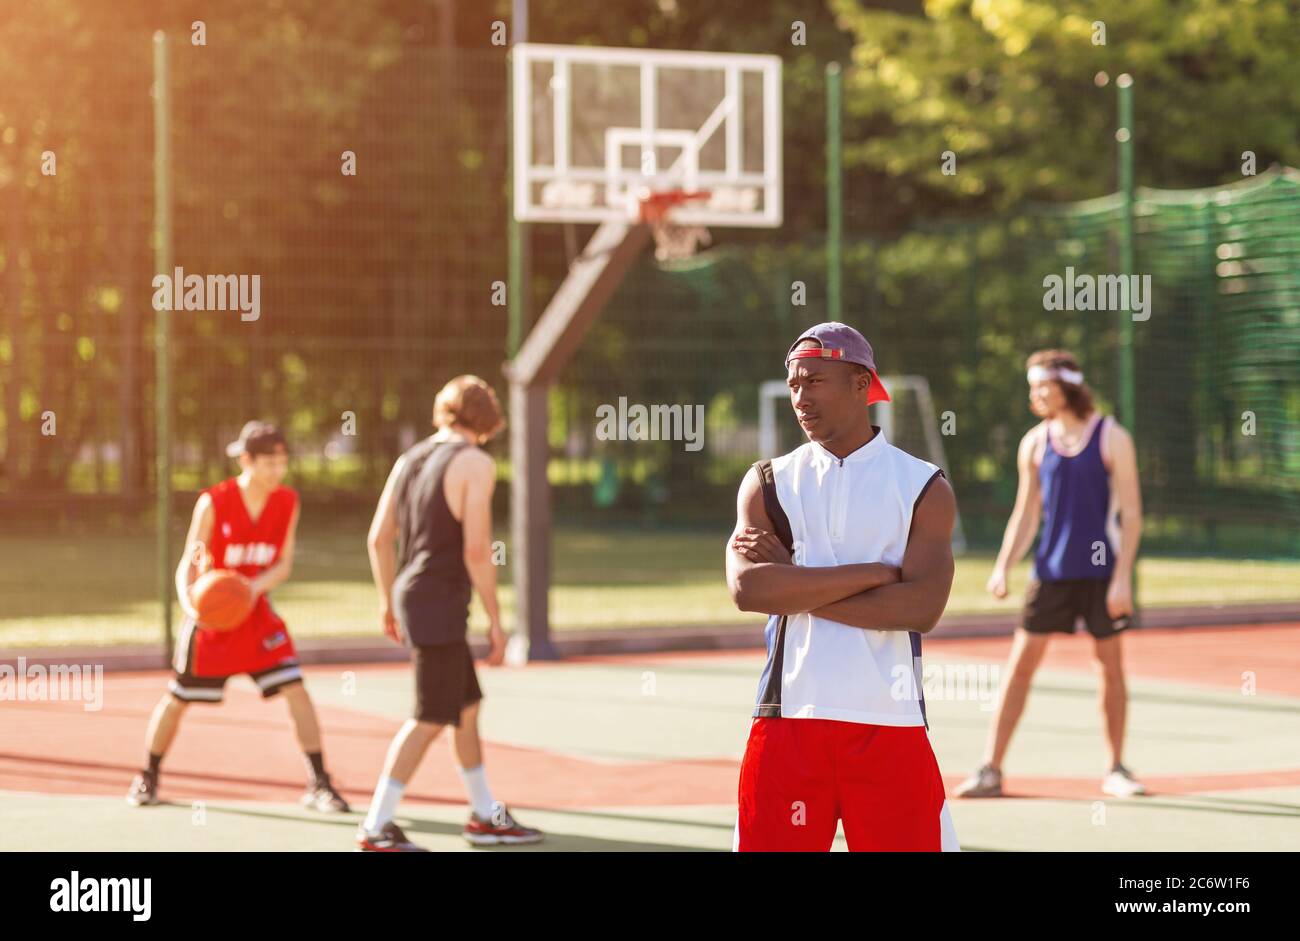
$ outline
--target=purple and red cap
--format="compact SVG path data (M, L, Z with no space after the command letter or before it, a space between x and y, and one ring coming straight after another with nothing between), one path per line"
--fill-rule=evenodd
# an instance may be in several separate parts
M872 379L868 394L868 404L890 401L890 396L877 375L872 347L859 331L849 325L838 322L824 322L809 328L792 344L785 360L787 367L792 360L804 358L815 358L828 359L860 365L868 369ZM817 341L821 348L794 349L802 342L809 339Z

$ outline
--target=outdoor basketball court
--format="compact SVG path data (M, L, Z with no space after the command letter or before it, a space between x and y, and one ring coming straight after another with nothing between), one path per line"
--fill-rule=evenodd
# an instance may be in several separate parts
M1054 638L1006 763L1008 799L951 801L952 812L965 850L1276 850L1293 848L1300 833L1300 754L1294 733L1300 713L1300 635L1291 625L1136 631L1125 640L1130 682L1128 762L1152 794L1128 801L1105 798L1099 791L1103 755L1090 638ZM283 701L263 703L247 679L234 680L221 707L192 706L162 771L163 807L129 808L122 798L139 762L149 712L165 685L164 673L106 673L102 710L87 712L80 703L9 702L0 735L0 842L6 850L350 850L353 832L366 806L389 739L411 706L411 680L405 665L308 667L307 682L320 710L328 762L356 812L327 818L296 807L305 777ZM738 771L762 657L755 651L586 658L479 671L486 696L481 720L490 782L525 822L548 832L541 846L490 851L730 850ZM470 850L459 834L467 811L445 732L411 783L398 820L413 838L435 851ZM926 684L931 734L949 792L978 762L992 712L983 690L950 685L950 699ZM936 675L949 666L966 675L1003 663L1010 637L926 641L925 668ZM1255 692L1243 692L1243 674L1252 674Z

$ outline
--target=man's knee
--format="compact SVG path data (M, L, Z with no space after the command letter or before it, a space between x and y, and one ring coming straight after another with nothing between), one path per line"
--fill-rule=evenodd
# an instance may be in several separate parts
M1118 635L1096 640L1094 647L1094 654L1097 665L1105 674L1122 676L1122 658Z
M1098 652L1096 659L1096 663L1097 667L1105 672L1123 675L1122 662L1118 657Z
M1100 674L1102 681L1109 686L1122 686L1126 680L1122 666L1119 662L1110 662L1098 660L1097 665L1097 669Z
M1017 686L1026 687L1031 683L1039 665L1038 661L1027 662L1021 661L1013 665L1010 671L1009 682Z
M431 739L435 737L447 723L443 721L418 717L414 717L408 721L408 735L413 737Z
M1027 683L1031 680L1042 661L1046 648L1047 637L1030 637L1016 652L1010 665L1012 682Z
M309 703L310 699L301 678L290 682L279 687L277 692L285 697L286 700L292 703Z

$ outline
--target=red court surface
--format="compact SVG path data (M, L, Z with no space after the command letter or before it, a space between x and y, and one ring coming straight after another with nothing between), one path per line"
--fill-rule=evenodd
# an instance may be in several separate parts
M69 795L122 796L140 760L147 717L165 687L164 673L106 673L103 710L90 712L73 702L2 702L6 722L0 723L0 790ZM263 702L253 690L231 685L222 706L192 705L163 772L167 799L294 801L301 792L305 773L283 702ZM484 748L497 790L520 807L578 808L726 804L735 802L739 762L732 758L613 762L488 741ZM1259 695L1300 698L1300 625L1281 624L1246 627L1135 631L1124 639L1129 677L1193 684L1224 690L1240 688L1243 670L1256 672ZM400 719L318 702L330 769L341 790L355 803L364 807ZM1143 778L1151 793L1172 795L1300 785L1300 771L1292 756L1276 755L1276 766L1245 773L1197 773ZM406 796L409 800L463 805L463 787L450 760L424 761ZM1008 796L1088 800L1098 795L1096 777L1017 777L1009 783ZM948 659L1006 660L1010 637L927 640L926 652ZM627 668L737 657L736 651L575 658L562 665L611 664ZM1078 636L1053 640L1043 667L1048 670L1092 671L1091 640ZM390 664L348 668L401 680L408 667ZM342 666L309 667L306 672L337 677ZM944 782L951 791L962 775L949 775ZM532 664L526 670L547 670L555 664ZM444 734L433 750L448 748ZM757 678L760 657L753 655Z
M1217 626L1134 630L1125 635L1124 661L1130 677L1199 684L1219 688L1241 688L1243 670L1254 671L1257 695L1300 696L1300 622L1238 626ZM1011 636L954 638L935 637L923 639L923 651L943 656L1005 662L1011 647ZM1074 635L1053 637L1042 665L1047 669L1090 671L1095 663L1091 638L1083 630ZM631 656L592 656L572 658L565 663L585 662L619 664L734 657L735 650L696 652L669 652Z

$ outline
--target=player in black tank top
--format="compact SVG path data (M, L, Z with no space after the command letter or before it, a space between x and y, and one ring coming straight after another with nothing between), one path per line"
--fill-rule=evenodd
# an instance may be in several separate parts
M475 376L461 376L449 382L437 396L433 413L437 434L414 445L397 461L381 496L368 538L372 569L379 593L383 630L390 638L411 648L416 682L416 707L391 744L368 814L357 835L358 848L367 851L420 851L392 820L405 787L430 744L447 724L454 727L456 760L473 766L460 769L472 810L462 835L474 845L532 843L541 840L541 832L516 823L505 804L492 798L482 761L476 721L482 693L466 636L470 595L476 589L490 620L488 665L499 665L504 659L506 637L501 627L491 547L491 496L495 481L495 463L481 447L505 426L493 389Z
M447 469L455 455L471 445L465 440L428 438L409 449L403 457L404 467L395 492L400 548L399 569L392 587L393 606L407 645L414 647L453 643L465 639L472 583L463 559L464 545L462 524L452 514L443 488Z

